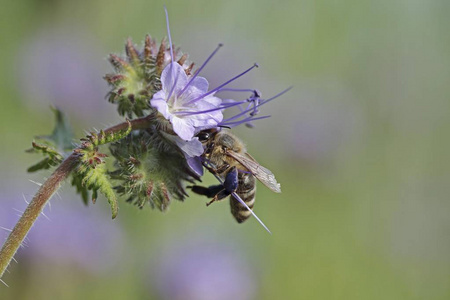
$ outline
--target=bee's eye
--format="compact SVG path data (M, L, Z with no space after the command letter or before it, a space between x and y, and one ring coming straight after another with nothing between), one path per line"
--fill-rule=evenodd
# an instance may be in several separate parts
M208 140L209 140L210 136L211 135L207 132L201 132L196 136L198 137L200 142L204 142Z

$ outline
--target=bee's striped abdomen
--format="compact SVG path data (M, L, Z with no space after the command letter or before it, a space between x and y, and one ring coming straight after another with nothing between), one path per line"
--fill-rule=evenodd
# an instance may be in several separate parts
M239 183L236 193L247 205L252 210L254 205L255 200L256 188L256 179L252 174L248 173L239 173L238 177ZM238 223L242 223L250 217L251 213L245 206L243 206L234 196L230 196L230 202L231 212L234 217Z

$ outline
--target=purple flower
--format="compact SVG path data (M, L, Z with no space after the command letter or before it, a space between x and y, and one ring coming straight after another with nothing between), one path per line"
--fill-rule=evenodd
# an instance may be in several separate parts
M174 62L166 66L161 75L162 90L154 94L150 102L166 119L170 121L176 134L182 139L190 142L196 133L204 129L215 127L221 122L223 118L221 105L222 100L214 96L214 93L208 93L209 84L205 78L197 76L193 76L190 81L183 68L178 63Z
M166 242L157 260L152 264L149 283L156 292L160 299L185 300L193 299L198 300L205 299L256 299L258 284L258 277L253 267L244 255L245 251L238 245L224 239L218 239L211 235L201 238L189 235L184 239L178 238L171 242Z
M188 165L197 175L202 176L203 174L203 167L202 162L200 158L204 151L202 144L197 137L192 138L190 141L186 141L175 135L171 135L163 132L161 132L166 139L177 145L177 146L183 153L186 159Z
M230 99L223 100L214 96L215 93L227 90L223 88L247 73L258 65L256 64L212 90L208 91L209 85L208 81L203 77L197 76L222 46L220 43L218 46L195 73L191 76L187 75L185 69L171 57L171 63L166 66L163 71L160 78L162 86L161 90L154 94L150 102L151 106L157 109L161 115L171 123L174 131L183 141L191 141L195 134L202 130L222 126L233 127L243 123L248 123L255 120L267 118L269 116L255 117L258 112L258 107L276 98L288 90L270 99L264 100L260 99L260 94L254 89L251 97L243 101L237 101ZM223 111L232 107L239 107L241 112L230 118L224 120L223 115ZM165 7L168 38L169 36L170 49L173 49L167 10ZM183 150L187 157L194 157L199 155L192 155ZM248 91L248 89L226 89L237 91ZM200 149L198 143L195 143L197 148L195 152ZM247 108L243 108L244 104L248 104Z
M45 106L45 112L50 103L67 112L73 111L80 112L76 118L91 118L95 117L98 122L106 122L110 111L104 108L103 102L97 100L103 98L106 92L101 79L102 73L102 62L97 60L102 54L96 47L95 41L85 32L76 28L63 28L44 28L34 34L30 40L25 40L16 58L18 75L17 90L23 93L22 98L25 103L38 110ZM42 106L42 102L47 104Z

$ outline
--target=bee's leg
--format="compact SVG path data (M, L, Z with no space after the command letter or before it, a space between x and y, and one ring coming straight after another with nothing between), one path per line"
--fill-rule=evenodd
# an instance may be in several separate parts
M230 165L227 163L222 164L219 168L215 168L211 166L205 165L205 167L210 173L215 174L220 174L224 172L228 169L229 169Z
M223 185L214 185L207 188L205 187L195 185L189 187L194 192L198 194L207 196L209 198L214 197L211 201L206 204L207 206L211 205L214 201L219 201L227 197L237 189L238 185L238 171L236 167L232 167L225 177L225 181L224 181ZM219 174L224 172L231 167L226 163L217 169L210 166L205 166L211 173L215 174Z
M223 185L213 185L209 187L205 187L196 185L188 187L195 193L200 194L198 195L203 195L209 198L212 198L222 191L224 189Z
M230 165L228 163L224 162L224 164L220 166L220 167L215 170L218 174L220 174L224 172L230 168Z
M207 207L208 206L214 202L217 201L221 200L227 197L237 190L238 186L238 171L236 167L232 167L225 177L225 180L223 184L219 186L223 189L217 193L211 201L207 203Z
M222 190L214 196L214 198L205 205L208 206L212 204L213 202L222 200L223 199L229 196L232 193L228 192L225 188L224 190L222 185Z
M227 197L233 193L234 192L235 192L238 187L238 171L236 167L232 167L226 176L223 185L218 185L223 189L216 194L215 194L213 199L205 205L209 206L212 202L219 201Z
M234 165L227 174L224 181L223 186L228 193L229 194L230 194L236 191L238 187L239 182L238 179L238 171L236 167Z

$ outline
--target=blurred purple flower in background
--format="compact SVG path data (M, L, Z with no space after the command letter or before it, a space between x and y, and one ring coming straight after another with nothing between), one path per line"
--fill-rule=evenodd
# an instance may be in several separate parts
M33 261L45 262L47 266L56 265L74 265L83 270L94 273L107 271L114 267L121 261L120 256L123 249L123 232L117 222L105 222L105 213L101 213L102 209L97 210L90 207L85 207L78 198L65 195L61 199L55 195L52 201L53 206L47 206L44 210L45 216L41 216L31 230L24 246L19 250L17 258L19 262L21 257L33 257ZM0 226L4 229L1 235L5 238L10 232L6 229L11 229L19 218L20 213L25 210L27 204L21 195L14 195L2 194L0 198ZM20 190L13 188L10 190Z
M94 39L85 32L76 28L54 29L45 28L23 41L22 51L18 53L17 58L18 71L17 76L18 90L22 92L24 102L39 110L48 109L48 105L54 105L65 111L75 111L79 118L91 118L102 114L108 106L104 98L107 92L107 88L102 78L108 65L102 60L103 54L99 50Z
M182 300L203 300L255 299L257 285L256 280L257 276L243 255L244 249L238 247L237 243L223 240L219 240L206 233L202 238L191 237L189 240L181 238L174 239L162 252L163 254L152 268L152 284L161 299Z
M338 84L332 84L325 85L319 90L314 89L313 86L306 86L298 88L300 94L296 108L285 114L291 124L286 129L287 145L292 144L289 148L297 158L317 166L327 166L335 159L339 153L346 152L355 151L355 143L360 142L366 125L365 115L357 101L353 101L353 97Z

